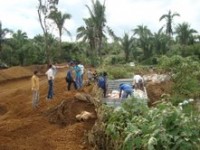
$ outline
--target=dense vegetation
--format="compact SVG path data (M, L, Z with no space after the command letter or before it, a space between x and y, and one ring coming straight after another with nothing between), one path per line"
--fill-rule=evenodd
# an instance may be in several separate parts
M178 55L185 57L192 56L193 59L200 60L200 37L196 30L190 27L189 23L185 22L176 25L175 22L176 17L181 17L181 14L169 12L161 16L158 20L163 22L166 21L164 26L157 30L159 32L154 33L145 25L139 25L130 32L126 32L122 37L115 35L111 28L106 25L107 21L105 16L106 6L98 1L92 1L92 6L86 5L86 7L90 14L90 18L83 18L85 25L81 26L77 29L77 42L62 42L62 36L65 30L69 36L71 36L70 32L64 26L66 19L74 19L70 14L61 12L57 6L59 1L55 0L51 1L39 0L39 4L37 10L43 34L34 36L31 40L21 28L16 32L14 32L9 29L3 27L3 21L0 25L0 61L10 65L8 66L18 65L41 64L50 62L59 62L68 61L74 59L78 59L85 63L95 65L104 63L107 64L114 64L125 63L131 61L138 63L148 64L148 65L157 63L157 58L163 55L169 56ZM59 37L55 37L51 32L51 28L57 28L59 33ZM7 39L7 35L11 35L11 37ZM112 42L107 42L112 40Z

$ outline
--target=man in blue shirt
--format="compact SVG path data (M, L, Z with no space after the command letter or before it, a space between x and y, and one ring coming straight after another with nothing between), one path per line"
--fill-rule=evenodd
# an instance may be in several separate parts
M76 74L75 80L77 88L78 89L80 89L81 88L83 83L82 82L81 73L81 69L78 65L78 63L75 63L74 69Z
M119 94L119 98L127 98L129 95L132 96L133 90L132 85L124 83L121 83L119 86L120 93Z
M101 88L103 90L103 94L104 98L106 98L107 90L107 85L108 87L107 82L107 74L108 73L104 72L103 73L102 72L98 78L98 84L97 84L99 88Z

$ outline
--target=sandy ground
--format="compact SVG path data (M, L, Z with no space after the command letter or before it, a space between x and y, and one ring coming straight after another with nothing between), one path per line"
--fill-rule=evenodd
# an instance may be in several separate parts
M4 75L3 78L9 77L9 80L4 82L0 83L0 150L79 150L83 149L87 150L91 149L90 145L86 143L85 134L86 132L91 129L95 121L94 119L86 122L76 122L75 116L84 110L94 112L94 106L88 103L85 103L74 100L74 95L77 91L74 90L70 91L66 91L66 84L64 78L66 69L60 69L56 77L55 84L55 98L51 101L46 101L47 89L47 81L46 76L40 76L40 105L38 109L33 110L32 105L32 94L30 88L30 72L27 71L27 76L23 74L24 78L12 80L10 77L11 75L15 74L19 75L22 69L16 69L13 72L9 70L9 73L5 74L6 71L0 73ZM56 107L63 100L67 101L67 110L68 108L65 125L62 125L58 122L51 123L49 115L50 110ZM89 86L84 89L84 92L90 92Z

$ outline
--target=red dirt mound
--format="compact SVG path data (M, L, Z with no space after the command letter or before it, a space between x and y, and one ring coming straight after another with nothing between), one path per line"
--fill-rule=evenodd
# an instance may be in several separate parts
M168 82L156 83L149 82L146 86L147 91L149 99L150 99L150 105L151 105L155 102L159 100L160 100L162 94L170 94L171 92L172 87L173 83L170 81L166 81Z
M23 78L31 76L33 73L29 70L19 66L15 67L14 67L7 69L0 70L0 82L2 82L13 79Z

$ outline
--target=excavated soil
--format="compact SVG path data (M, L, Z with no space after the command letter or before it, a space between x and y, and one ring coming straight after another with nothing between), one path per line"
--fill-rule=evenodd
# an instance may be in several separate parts
M60 69L56 77L55 84L55 98L51 101L46 101L47 87L48 87L47 82L46 76L43 76L41 70L40 82L40 103L38 109L32 109L32 97L30 81L31 75L35 67L24 68L22 67L14 67L9 69L1 70L0 75L1 79L0 88L0 150L82 150L80 149L90 150L91 146L87 142L85 134L91 129L94 124L95 119L87 121L81 122L76 121L75 116L84 110L95 113L94 105L85 102L81 102L74 99L74 94L75 96L76 92L73 88L70 92L66 90L66 85L64 77L65 77L66 69ZM91 87L88 86L78 92L82 92L90 93ZM61 104L65 104L60 109ZM43 72L46 69L42 68ZM62 115L59 113L62 112Z
M147 83L146 88L148 96L150 100L149 104L150 106L157 101L161 99L162 94L170 94L172 89L173 82L171 81L166 81L168 82L157 83L153 83L151 82Z

